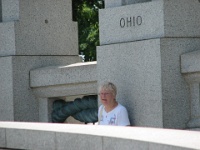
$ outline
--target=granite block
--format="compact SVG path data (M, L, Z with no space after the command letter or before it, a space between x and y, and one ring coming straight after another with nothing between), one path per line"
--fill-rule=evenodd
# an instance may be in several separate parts
M105 81L110 81L116 84L117 88L118 88L117 101L122 104L127 108L129 115L130 120L132 125L140 126L163 127L162 108L161 70L160 45L160 39L150 40L119 44L108 45L104 46L97 47L97 59L98 63L97 67L98 73L98 85Z
M149 145L149 149L147 150L190 150L194 148L190 148L181 146L174 146L170 145L158 144L150 143Z
M13 76L12 57L0 57L0 64L4 64L0 66L0 96L1 94L0 101L0 120L3 121L13 121L14 119L14 106L13 95L14 97L13 88Z
M181 55L181 72L184 73L192 73L199 72L200 70L200 50L198 50L193 52L192 52Z
M86 82L95 82L97 81L97 77L96 62L87 62L83 63L77 63L64 66L52 66L41 68L40 68L33 70L30 71L30 83L31 87L35 87L48 86L54 85L73 84L78 84Z
M0 129L0 147L6 147L6 130L1 128Z
M149 143L147 142L140 141L128 139L123 139L111 137L103 137L103 142L104 142L103 146L103 150L132 150L130 149L135 150L147 150L149 146Z
M124 5L128 5L138 3L147 2L152 0L106 0L104 1L105 7L105 8L118 7Z
M6 138L7 146L8 148L19 149L27 149L31 150L35 149L46 150L55 150L56 145L55 140L55 133L53 132L43 131L35 130L31 130L23 129L25 130L19 129L6 129Z
M118 102L122 103L127 108L131 122L131 124L138 126L158 127L173 128L185 128L190 116L189 97L190 97L188 84L186 82L180 71L181 66L180 61L180 56L185 53L194 51L200 48L200 38L163 38L161 39L153 39L128 43L114 44L97 47L97 59L98 63L97 67L98 73L98 85L104 81L113 81L117 86L119 91L117 97Z
M78 150L80 149L85 150L93 150L91 149L98 150L102 150L102 138L99 136L94 136L85 134L63 133L56 133L57 150L62 150L67 148L69 150L73 150L77 149Z
M39 122L52 122L51 115L53 107L53 100L51 100L47 98L37 98L39 105Z
M140 3L118 7L113 8L101 9L99 10L100 38L100 45L110 44L117 43L148 39L166 37L200 37L200 28L199 23L195 20L200 20L200 15L198 11L200 8L199 2L195 0L190 1L188 0L175 0L171 1L165 0L158 0L156 1L148 2L144 3Z
M0 85L4 85L6 86L1 86L1 91L0 89L1 94L0 101L3 105L0 105L1 107L1 114L0 116L1 120L25 121L38 121L39 119L39 106L38 101L37 101L33 91L30 87L30 75L29 77L30 70L47 66L62 65L66 65L77 62L81 59L77 56L23 56L12 56L8 57L2 57L0 58L1 64L6 64L0 68L1 72L0 71L0 76L2 76L0 79L1 82Z
M1 22L6 22L19 20L19 0L1 0L1 9L0 7L1 11L0 14Z
M19 4L20 14L20 20L17 22L15 22L16 46L16 55L78 55L78 36L77 23L72 21L72 11L71 0L61 0L57 1L51 0L52 1L46 0L20 0L20 6Z
M58 97L80 95L96 95L97 93L97 82L84 82L86 83L71 84L55 85L53 86L37 87L32 88L33 91L36 96L41 98L52 97Z
M0 26L0 46L1 44L0 49L0 56L2 56L15 55L16 51L15 46L15 35L14 26L14 22L10 22L2 23L1 21Z

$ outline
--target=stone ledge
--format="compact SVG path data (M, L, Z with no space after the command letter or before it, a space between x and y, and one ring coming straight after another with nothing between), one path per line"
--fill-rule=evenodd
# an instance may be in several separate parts
M200 50L199 50L197 51L196 51L188 53L181 55L181 72L184 73L191 73L200 72Z
M53 66L35 69L30 71L30 85L33 89L33 91L37 97L57 97L64 96L81 95L96 94L97 92L97 77L96 66L97 62L95 61L96 62L91 62L77 63L65 66Z
M100 150L105 149L127 150L134 149L147 149L151 150L160 149L181 150L200 149L200 132L196 131L173 130L171 129L146 128L138 127L122 127L108 126L86 125L64 124L37 123L36 123L8 122L0 122L0 130L6 130L6 139L1 140L6 140L6 145L4 144L0 145L0 147L6 148L25 149L38 149L42 150L47 149L66 149L66 147L69 149L83 150L90 149Z
M30 71L30 86L33 87L38 87L56 85L75 84L87 82L96 82L97 80L96 63L97 65L96 61L94 62L89 62L81 63L77 63L65 66L53 66L41 68L33 70Z

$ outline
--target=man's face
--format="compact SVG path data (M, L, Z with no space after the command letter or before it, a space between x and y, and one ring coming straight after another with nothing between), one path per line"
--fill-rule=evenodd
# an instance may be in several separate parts
M111 105L112 107L112 103L113 104L115 100L115 96L113 94L110 90L101 90L99 94L100 95L101 103L105 106L110 106Z

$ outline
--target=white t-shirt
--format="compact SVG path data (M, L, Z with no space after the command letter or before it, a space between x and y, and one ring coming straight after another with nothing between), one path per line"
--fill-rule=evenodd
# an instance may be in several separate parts
M111 111L107 113L105 110L105 108L102 104L99 108L98 113L99 125L108 125L121 126L125 126L130 125L130 121L129 120L127 111L125 107L118 103L118 106L116 107Z

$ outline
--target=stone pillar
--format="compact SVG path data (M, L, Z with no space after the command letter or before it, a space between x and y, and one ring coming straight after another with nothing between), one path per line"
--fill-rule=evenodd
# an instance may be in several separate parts
M188 85L180 71L181 66L180 62L180 58L182 54L198 50L200 49L200 38L192 38L195 37L200 37L200 30L199 25L196 20L200 18L200 13L197 12L200 8L200 4L199 1L184 0L175 0L171 1L167 0L154 0L154 1L102 9L99 11L100 33L100 45L97 49L97 59L98 63L97 67L98 73L98 84L106 80L114 82L118 88L117 100L127 107L132 125L153 127L174 128L184 129L190 118L190 91Z
M67 65L79 62L81 61L78 55L78 36L77 23L72 21L72 11L71 0L19 0L0 0L1 9L0 16L1 21L0 24L0 92L1 95L0 100L0 120L19 121L34 121L45 120L47 109L43 117L38 115L41 114L41 106L49 104L43 98L41 103L34 94L32 89L30 86L30 71L37 68L52 66Z

